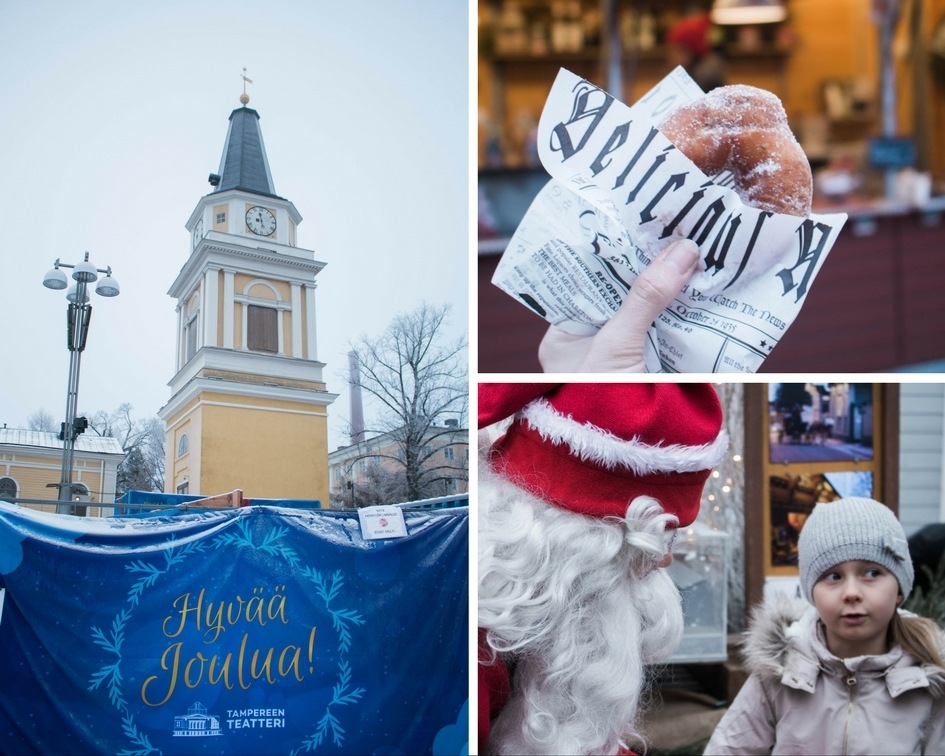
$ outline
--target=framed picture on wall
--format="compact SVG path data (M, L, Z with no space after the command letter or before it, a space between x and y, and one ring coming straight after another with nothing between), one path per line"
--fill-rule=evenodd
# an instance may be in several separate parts
M874 455L873 441L875 432L873 384L842 383L773 383L768 385L768 443L770 463L825 463L872 460Z
M769 479L769 523L768 534L770 554L770 564L772 568L797 568L797 543L800 532L807 518L817 504L829 502L848 496L862 496L869 497L873 495L873 471L837 471L833 472L771 475Z

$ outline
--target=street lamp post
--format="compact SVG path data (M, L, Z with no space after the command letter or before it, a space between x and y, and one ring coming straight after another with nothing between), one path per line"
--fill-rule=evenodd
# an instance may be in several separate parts
M54 290L66 289L69 284L67 277L61 268L72 269L71 277L75 282L66 293L69 302L67 314L67 345L70 355L65 422L61 424L60 438L63 442L63 457L60 483L56 484L59 490L57 513L73 513L73 491L72 474L76 437L86 429L87 420L76 417L81 355L86 345L92 309L89 303L88 285L98 280L95 290L102 297L116 297L119 293L118 283L111 275L111 268L99 269L89 262L89 253L85 252L84 261L74 265L63 263L58 259L44 277L43 285ZM106 275L99 281L98 273Z

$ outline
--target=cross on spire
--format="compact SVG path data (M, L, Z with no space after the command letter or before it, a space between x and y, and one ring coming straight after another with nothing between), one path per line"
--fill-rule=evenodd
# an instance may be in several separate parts
M246 76L247 67L243 67L241 77L243 80L243 93L240 97L240 102L245 106L249 101L249 97L246 91L246 87L247 83L252 85L253 81Z

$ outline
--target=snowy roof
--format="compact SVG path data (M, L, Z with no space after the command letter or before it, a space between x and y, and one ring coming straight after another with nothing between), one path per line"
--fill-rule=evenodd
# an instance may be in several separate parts
M43 448L62 449L63 443L54 432L39 431L20 429L5 428L0 428L0 445L11 445ZM79 452L124 455L124 452L118 440L113 437L103 437L87 432L78 436L75 442L75 450Z

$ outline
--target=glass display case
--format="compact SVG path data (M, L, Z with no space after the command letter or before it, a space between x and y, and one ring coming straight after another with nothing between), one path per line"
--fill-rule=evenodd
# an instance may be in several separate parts
M670 575L680 591L684 618L684 635L679 647L669 661L670 664L724 662L727 656L727 611L728 589L727 575L729 535L697 522L680 531L673 549L674 560L669 569Z

